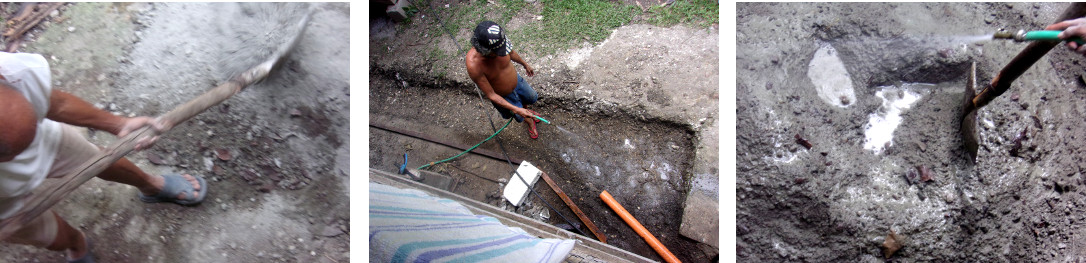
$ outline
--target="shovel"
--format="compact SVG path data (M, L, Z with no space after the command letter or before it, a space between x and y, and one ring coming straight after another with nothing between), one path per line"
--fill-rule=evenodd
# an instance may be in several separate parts
M104 170L110 165L134 150L136 142L145 137L159 135L157 131L144 127L119 139L76 169L78 173L69 176L55 185L36 189L34 194L28 197L23 207L14 215L0 221L0 240L4 240L53 206L78 187ZM281 66L286 57L300 40L312 15L312 11L308 11L297 23L298 30L275 49L273 53L262 62L235 76L225 83L220 85L156 118L171 124L171 128L220 103L250 85L266 78L272 71Z
M974 61L971 67L964 96L961 124L960 128L964 145L971 161L975 162L979 147L978 136L976 126L977 116L977 110L1008 90L1012 82L1019 77L1036 62L1060 42L1046 41L1033 41L1015 57L995 76L990 84L977 95L975 90L976 76L976 66ZM1072 3L1057 20L1057 22L1083 17L1086 13L1086 3Z

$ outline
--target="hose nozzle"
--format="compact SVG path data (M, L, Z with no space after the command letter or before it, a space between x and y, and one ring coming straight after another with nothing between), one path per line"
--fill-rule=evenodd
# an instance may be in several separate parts
M1042 30L1032 31L1018 30L1013 32L1005 29L1001 29L994 34L993 35L993 39L1006 39L1013 40L1017 42L1034 41L1046 41L1061 42L1066 40L1059 38L1059 34L1063 31L1057 30ZM1080 45L1086 44L1086 41L1079 37L1074 37L1065 41L1073 41Z
M1009 30L1005 29L1000 29L993 34L993 39L1003 39L1014 40L1019 42L1024 41L1025 31L1023 30L1018 30L1017 32L1013 32Z

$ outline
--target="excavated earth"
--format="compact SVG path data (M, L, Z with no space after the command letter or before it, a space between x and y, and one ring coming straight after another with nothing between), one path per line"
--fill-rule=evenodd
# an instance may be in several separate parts
M990 34L1000 28L1038 30L1056 21L1068 3L737 3L736 139L737 260L743 262L782 261L815 261L876 262L885 260L911 262L1076 262L1086 259L1086 179L1084 167L1086 88L1083 56L1059 45L1014 82L1010 90L979 111L977 125L981 147L975 163L968 159L959 131L961 108L969 66L976 62L978 82L983 86L1027 44L1001 40L980 40L977 35Z
M709 242L682 234L685 207L709 214L695 219L715 226L717 210L717 76L717 28L663 27L635 24L618 28L605 42L541 55L528 47L516 50L536 69L537 76L524 78L541 94L540 102L529 107L554 124L539 124L539 140L530 140L524 124L513 122L493 139L478 148L530 162L547 173L605 234L609 244L652 259L662 260L643 240L598 198L601 191L608 191L684 262L707 262L717 257L716 228L702 232L714 232ZM371 168L396 172L406 152L410 169L450 157L463 151L385 130L389 128L416 133L433 140L471 146L487 138L506 123L488 101L483 101L463 69L463 52L467 46L471 28L463 28L451 35L428 36L432 28L397 24L376 16L370 22L369 162ZM582 224L542 179L533 188L542 199L533 196L517 208L500 196L514 169L504 160L469 154L426 169L440 175L422 181L562 228ZM531 34L518 30L534 20L542 6L535 2L508 22L509 34ZM432 10L463 3L454 1L435 1L412 17L414 25L439 25ZM712 204L687 205L692 196ZM428 56L435 48L450 56L443 57ZM582 226L581 231L592 238L592 233Z
M209 183L209 194L203 203L193 207L139 202L135 188L96 179L89 181L53 209L89 236L98 262L345 262L349 260L349 95L349 3L314 3L311 24L283 66L262 83L254 85L165 134L153 148L127 156L148 173L190 173L203 175ZM20 52L41 53L50 63L54 88L67 91L115 114L129 116L162 114L225 81L229 73L252 66L248 64L267 54L278 37L276 14L301 10L302 5L271 5L263 3L75 3L67 4L28 35ZM63 253L15 245L0 246L1 262L63 262ZM94 144L107 147L115 138L112 134L90 130L86 133Z

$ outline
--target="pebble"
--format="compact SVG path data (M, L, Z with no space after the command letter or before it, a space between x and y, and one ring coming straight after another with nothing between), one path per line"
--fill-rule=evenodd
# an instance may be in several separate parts
M269 193L274 187L275 186L271 183L269 182L262 185L262 186L258 188L258 192L259 191L263 193Z
M68 27L68 31L70 32L74 32L75 31L75 27Z

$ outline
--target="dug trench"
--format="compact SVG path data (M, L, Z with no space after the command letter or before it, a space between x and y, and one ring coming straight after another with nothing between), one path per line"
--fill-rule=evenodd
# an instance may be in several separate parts
M1082 114L1086 108L1081 56L1058 46L1016 81L1009 91L978 112L980 150L975 164L967 158L959 130L967 67L976 61L978 84L984 86L1026 44L1005 42L934 43L932 27L948 32L979 32L996 28L1044 28L1067 4L829 4L741 5L738 10L737 72L737 157L737 258L742 262L777 261L1034 261L1041 262L1082 260L1084 209L1082 138ZM844 78L853 90L852 97L837 89L820 90L820 78L829 75L834 64L840 62ZM872 128L895 119L900 122L885 142L873 136ZM775 30L787 39L770 44L746 36ZM889 252L887 239L896 239L900 249ZM811 17L783 15L810 12L821 14ZM886 10L877 13L855 10Z
M529 107L554 124L538 123L539 140L530 139L523 123L515 122L478 148L527 161L546 172L600 230L607 237L607 243L652 259L660 260L659 256L597 196L606 189L676 255L684 261L701 263L713 257L701 251L697 242L679 234L683 205L690 183L693 155L693 134L689 128L667 121L635 118L616 110L587 111L579 107L584 102L570 101L541 92L540 102ZM439 81L422 81L430 78L376 67L370 73L370 167L395 172L407 152L409 168L414 168L459 154L461 150L406 136L374 126L391 127L462 145L471 146L483 141L506 123L490 103L481 99L472 86ZM458 158L426 169L449 177L453 183L445 188L455 193L558 226L582 225L576 216L542 179L534 186L534 191L546 201L531 196L517 208L500 196L515 167L505 161L474 154L466 154ZM587 227L580 227L586 237L595 238ZM570 221L548 209L548 205Z

